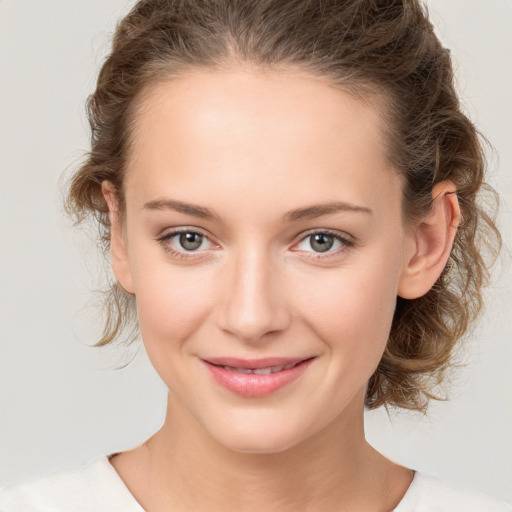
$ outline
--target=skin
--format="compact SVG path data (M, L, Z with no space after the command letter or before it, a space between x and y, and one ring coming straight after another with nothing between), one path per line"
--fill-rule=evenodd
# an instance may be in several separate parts
M119 212L111 184L103 182L103 192L111 213L113 270L121 285L136 297L141 332L149 358L169 390L167 414L163 427L143 445L113 457L110 461L136 499L149 512L164 510L251 511L343 510L390 511L399 503L414 476L411 471L384 458L365 442L363 420L365 388L385 349L397 295L412 299L426 293L442 271L449 254L459 215L453 183L444 182L435 187L433 211L415 226L404 226L401 213L402 180L388 162L382 124L383 109L378 99L364 102L311 75L287 70L268 72L240 68L221 72L197 71L152 87L144 97L137 116L125 184L126 212ZM267 397L240 397L215 384L199 359L218 356L243 358L316 357L301 378ZM295 220L283 219L289 211L335 201L358 207ZM171 230L185 227L204 236L200 248L187 253ZM213 211L214 217L200 217L161 205L169 200L191 203ZM341 237L327 252L317 252L309 235L327 230Z

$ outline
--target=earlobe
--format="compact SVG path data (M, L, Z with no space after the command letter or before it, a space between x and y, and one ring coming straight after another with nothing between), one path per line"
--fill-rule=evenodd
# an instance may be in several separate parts
M131 294L134 294L134 290L128 252L124 235L122 221L119 210L117 196L113 184L107 180L102 183L102 193L109 209L110 231L110 247L113 272L117 280L124 290Z
M435 186L432 193L433 200L431 209L427 216L420 221L411 236L410 249L406 255L403 269L398 288L398 295L403 298L410 299L418 298L424 295L430 290L441 274L449 258L460 219L460 209L454 183L450 181L443 181Z

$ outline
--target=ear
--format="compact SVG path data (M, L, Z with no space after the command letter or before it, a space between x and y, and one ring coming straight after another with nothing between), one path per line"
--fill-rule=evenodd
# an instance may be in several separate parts
M134 290L132 277L128 253L122 221L119 210L117 197L114 185L108 181L102 181L102 193L109 209L110 231L110 244L112 267L115 277L124 290L131 294L134 294Z
M441 274L449 258L461 216L455 185L450 181L443 181L433 188L432 197L433 201L430 211L418 224L410 236L411 238L398 288L398 295L403 298L410 299L418 298L424 295L430 290Z

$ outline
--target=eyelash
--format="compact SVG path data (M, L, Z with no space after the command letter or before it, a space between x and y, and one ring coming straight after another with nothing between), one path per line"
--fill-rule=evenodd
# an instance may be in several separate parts
M301 238L295 245L297 245L302 242L309 238L319 234L328 235L332 237L335 242L339 242L342 246L333 251L329 250L324 253L320 252L314 252L304 251L310 254L308 257L316 260L325 259L339 255L354 246L356 245L354 241L340 235L338 232L327 229L317 229L305 233Z
M203 251L179 251L172 247L168 242L178 235L185 233L189 233L196 234L213 243L206 235L194 228L179 228L166 233L156 239L167 253L180 260L185 260L197 257L194 253ZM318 252L312 252L309 258L317 260L321 259L325 259L342 253L355 245L355 242L342 236L337 232L327 229L313 230L306 233L302 237L294 246L300 243L315 235L322 234L331 236L343 246L334 251L329 250L324 253Z
M190 228L182 228L178 229L175 229L157 238L157 240L166 252L170 254L174 257L178 259L184 260L192 258L197 257L194 253L198 251L180 251L175 249L168 243L170 240L178 235L185 233L189 233L196 234L201 236L205 239L209 240L209 238L205 235L196 229Z

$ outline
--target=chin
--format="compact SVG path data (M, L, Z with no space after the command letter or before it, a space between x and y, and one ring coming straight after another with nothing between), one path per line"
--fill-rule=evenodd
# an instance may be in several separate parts
M292 425L283 425L283 421L278 428L269 427L269 422L263 422L259 426L255 423L239 422L239 424L223 425L230 428L222 428L214 432L210 431L210 435L220 444L229 449L236 452L250 454L274 454L283 452L300 443L305 436L300 436L300 429ZM276 421L271 424L276 426Z

